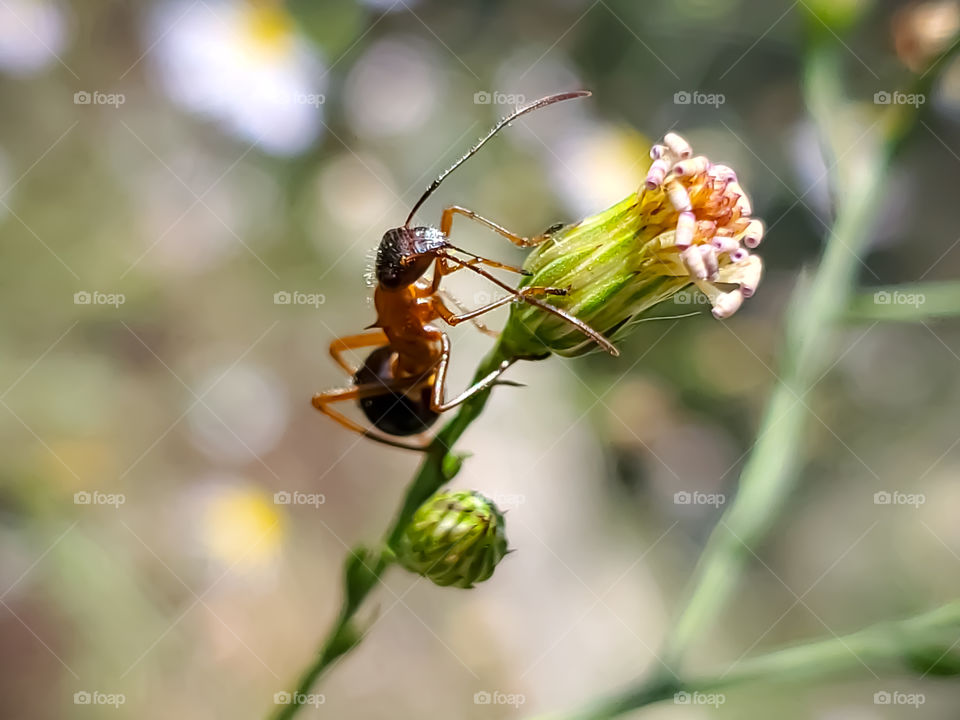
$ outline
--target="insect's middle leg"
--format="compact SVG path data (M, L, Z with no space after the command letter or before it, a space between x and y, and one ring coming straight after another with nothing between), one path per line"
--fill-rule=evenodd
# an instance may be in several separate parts
M441 301L447 301L454 306L459 312L464 313L469 312L459 299L446 290L437 288L436 295ZM476 317L469 318L473 325L481 332L491 337L498 338L500 333L491 329L484 323Z
M550 236L546 233L532 237L524 237L511 232L498 224L479 215L473 211L460 206L450 206L443 211L441 219L441 230L445 235L450 236L454 214L459 214L471 219L483 225L504 237L517 246L526 248L535 246L543 242Z
M539 286L527 286L473 310L465 311L460 306L461 314L456 314L445 305L440 296L435 297L433 304L434 309L438 316L448 324L454 326L466 321L476 322L476 318L486 313L515 301L534 297L565 294L564 290L555 288Z

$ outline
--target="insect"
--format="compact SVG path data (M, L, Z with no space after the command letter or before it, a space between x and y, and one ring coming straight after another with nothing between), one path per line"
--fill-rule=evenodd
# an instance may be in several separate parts
M478 320L481 315L512 302L527 302L572 324L612 355L619 354L607 339L577 318L540 299L552 295L565 295L566 289L530 286L514 289L485 269L492 268L524 275L524 270L464 251L452 245L449 238L455 214L476 221L520 247L532 247L547 239L554 228L532 238L518 235L462 206L447 207L442 213L440 227L410 226L415 214L448 175L476 153L490 139L519 116L564 100L590 96L587 90L550 95L526 105L499 121L480 141L432 183L414 205L402 227L390 229L383 236L376 253L374 302L378 318L364 333L337 338L330 344L330 353L336 363L352 378L352 386L314 394L312 405L344 427L376 441L398 448L425 450L426 446L396 439L424 433L441 414L495 384L513 384L498 378L514 361L508 360L453 398L446 399L447 374L451 355L450 337L435 323L440 319L451 327L470 320L484 333L495 335ZM440 287L442 278L463 268L481 275L509 294L474 310L466 310ZM364 427L333 408L336 403L355 400L376 431ZM345 352L368 347L374 348L359 368L352 367L344 357ZM425 276L432 267L432 277Z

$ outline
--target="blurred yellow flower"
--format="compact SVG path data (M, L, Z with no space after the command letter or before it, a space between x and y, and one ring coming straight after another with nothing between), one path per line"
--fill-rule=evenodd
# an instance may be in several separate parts
M209 498L201 518L201 538L207 552L212 559L239 574L265 569L275 561L279 554L283 536L283 519L271 497L258 488L250 486L224 486L217 489Z

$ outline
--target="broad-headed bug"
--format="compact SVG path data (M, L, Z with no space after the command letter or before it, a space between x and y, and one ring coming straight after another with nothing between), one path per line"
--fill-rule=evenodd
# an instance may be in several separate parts
M375 263L376 288L374 296L377 318L369 332L337 338L330 344L330 353L339 366L352 377L352 387L317 393L312 400L314 407L345 427L381 443L407 449L422 450L426 447L394 439L425 432L441 414L494 384L514 360L505 360L498 368L450 400L445 393L451 345L448 335L432 323L439 319L452 326L469 320L484 332L491 333L476 319L485 313L515 301L530 303L571 323L613 356L619 354L607 339L577 318L538 298L565 294L565 289L530 286L515 290L480 265L523 274L523 270L458 249L448 241L454 215L459 214L478 222L521 247L531 247L547 239L550 231L534 237L519 236L463 207L453 205L443 211L439 228L423 226L410 227L415 213L449 174L475 154L488 140L517 117L560 101L589 96L587 90L551 95L521 107L497 123L475 146L443 173L427 189L412 208L403 226L386 231L379 245ZM467 312L439 287L442 277L463 268L483 276L510 294ZM368 430L331 407L337 402L355 400L378 433ZM361 367L353 369L344 357L345 351L374 346ZM450 309L445 300L457 307L459 314ZM432 278L423 277L433 267ZM470 256L465 260L452 252Z

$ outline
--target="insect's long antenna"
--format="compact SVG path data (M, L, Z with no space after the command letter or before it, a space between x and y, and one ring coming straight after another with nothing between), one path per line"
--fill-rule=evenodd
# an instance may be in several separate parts
M620 353L605 337L580 319L555 306L536 298L522 294L490 273L450 254L445 253L443 257L465 268L486 278L519 299L556 316L574 326L594 341L603 349L614 357L618 357Z
M555 103L570 99L591 96L591 91L573 91L547 96L519 108L509 115L500 120L479 142L449 168L438 176L427 189L414 205L403 226L408 228L415 213L438 187L446 177L472 156L489 140L504 127L520 116Z

